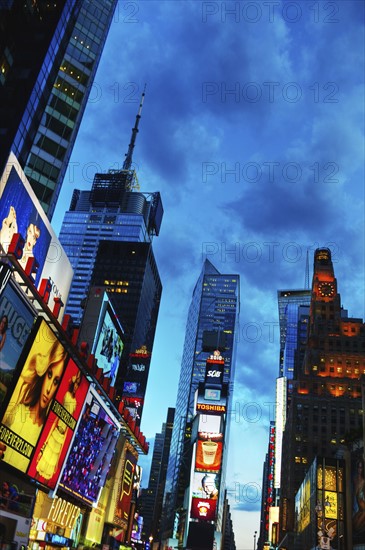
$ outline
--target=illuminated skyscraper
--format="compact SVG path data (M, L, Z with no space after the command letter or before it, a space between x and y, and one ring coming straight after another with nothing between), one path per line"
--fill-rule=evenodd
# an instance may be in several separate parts
M36 0L24 2L9 0L0 4L0 117L1 121L0 136L0 174L3 170L8 156L11 150L20 162L36 195L49 218L52 217L77 134L116 6L118 0L83 0Z
M342 309L332 262L330 249L316 249L314 256L314 268L308 329L308 338L302 352L303 361L295 367L296 374L288 410L283 439L283 451L281 465L280 527L283 546L292 547L293 541L290 537L294 529L294 509L295 495L300 486L311 463L316 456L331 457L345 444L348 433L361 429L363 420L360 379L365 372L365 327L362 319L348 318L346 310ZM343 517L338 515L337 533L344 533ZM336 549L339 541L333 540L333 545Z
M203 350L203 338L209 333L214 337L218 349L220 348L224 361L223 384L228 388L227 403L227 410L232 397L235 362L235 345L238 328L239 302L239 275L221 274L206 258L202 271L194 289L188 315L176 405L175 418L166 483L163 522L163 538L182 538L186 535L189 516L185 497L190 481L192 454L192 423L195 413L196 392L200 384L204 382L206 373L206 362L211 352ZM224 483L226 452L228 445L228 422L224 446L221 483ZM217 521L221 530L224 497L223 491L217 509Z

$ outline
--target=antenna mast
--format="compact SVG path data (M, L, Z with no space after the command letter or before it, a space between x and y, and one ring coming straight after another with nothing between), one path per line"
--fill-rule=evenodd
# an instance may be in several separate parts
M138 112L137 114L134 128L132 130L132 134L130 143L128 148L128 152L126 153L125 158L123 165L123 170L130 170L132 163L132 157L138 131L138 127L141 116L145 93L146 87L146 83L142 94Z

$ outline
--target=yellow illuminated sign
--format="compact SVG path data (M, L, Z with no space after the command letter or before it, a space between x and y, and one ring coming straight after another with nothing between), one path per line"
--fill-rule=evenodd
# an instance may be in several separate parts
M326 518L337 519L338 512L337 499L337 493L335 492L329 491L325 491L325 507L324 505L325 511L325 516Z

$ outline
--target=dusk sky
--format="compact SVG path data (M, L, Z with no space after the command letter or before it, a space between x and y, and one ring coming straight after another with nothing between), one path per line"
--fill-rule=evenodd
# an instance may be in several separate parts
M122 167L145 82L146 94L133 160L142 192L160 191L165 211L160 236L155 238L153 246L163 286L163 291L141 429L153 446L153 438L165 421L167 408L175 405L187 315L192 293L206 256L221 273L239 273L241 281L241 307L227 487L232 508L237 550L252 549L254 530L259 531L263 460L267 451L269 422L272 418L279 356L277 289L304 287L306 253L309 249L311 279L315 247L330 246L343 305L353 317L365 317L364 274L364 4L361 0L319 1L286 1L202 2L198 0L119 1L52 223L57 235L74 188L90 189L95 172ZM149 482L146 468L143 486Z

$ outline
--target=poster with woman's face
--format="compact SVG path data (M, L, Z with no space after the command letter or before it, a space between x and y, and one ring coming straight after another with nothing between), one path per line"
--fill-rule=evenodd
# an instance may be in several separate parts
M17 292L10 281L9 281L0 295L0 408L13 384L15 368L33 325L35 317L34 313Z
M65 368L67 357L67 353L43 319L39 325L29 351L25 351L26 356L18 379L0 424L0 440L5 446L3 461L11 465L22 472L26 472L54 399L57 390L60 384Z
M56 485L76 428L89 387L89 382L82 374L73 360L69 360L62 379L57 391L45 425L38 442L34 455L27 472L28 475L38 480L50 489L54 489Z

